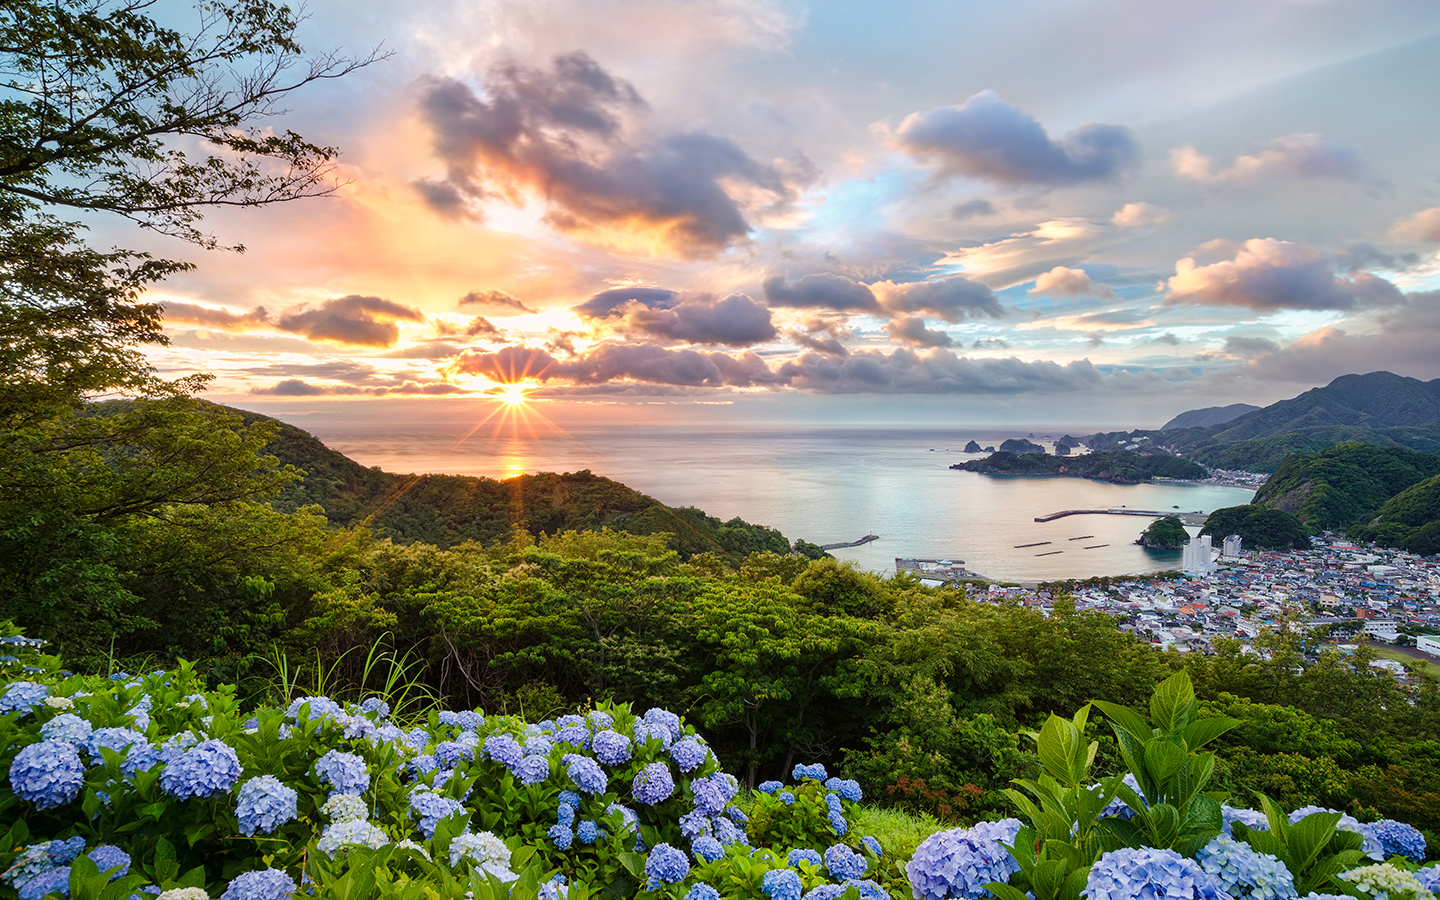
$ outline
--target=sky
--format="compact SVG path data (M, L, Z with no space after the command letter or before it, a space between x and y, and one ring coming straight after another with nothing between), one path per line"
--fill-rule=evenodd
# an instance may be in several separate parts
M212 373L207 398L301 422L307 414L345 422L465 419L520 389L553 421L616 423L1037 424L1153 428L1187 408L1283 399L1347 373L1386 370L1428 380L1440 374L1440 115L1440 7L1431 0L1072 0L800 3L759 0L312 0L299 36L309 51L388 55L342 79L309 85L286 99L287 115L262 124L341 148L334 196L208 215L205 227L245 252L207 251L153 234L100 233L197 266L154 288L172 343L151 355L162 374Z

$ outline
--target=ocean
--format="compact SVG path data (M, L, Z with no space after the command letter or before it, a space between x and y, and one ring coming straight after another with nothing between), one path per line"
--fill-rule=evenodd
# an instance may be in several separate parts
M672 506L694 506L722 519L736 518L777 528L789 538L821 544L853 541L873 532L879 539L859 547L833 550L834 555L876 572L894 572L896 557L950 559L985 577L1015 581L1139 573L1179 567L1180 551L1149 551L1132 543L1152 518L1082 514L1039 524L1033 518L1060 510L1084 508L1203 511L1250 502L1252 492L1239 488L1183 484L1114 485L1069 477L991 476L948 469L949 464L982 456L960 450L972 438L985 447L1025 433L955 429L809 429L773 427L717 431L648 426L623 426L525 432L476 431L449 424L347 426L295 419L294 423L358 462L393 472L433 472L505 478L536 471L570 472L585 469L623 483Z

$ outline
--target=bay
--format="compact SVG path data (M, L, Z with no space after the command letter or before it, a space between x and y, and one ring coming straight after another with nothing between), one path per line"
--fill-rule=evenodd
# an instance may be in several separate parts
M948 469L951 463L983 456L960 451L969 439L989 446L1025 433L956 429L760 428L715 430L638 426L470 431L449 423L347 425L297 422L330 446L364 464L395 472L438 472L504 478L536 471L570 472L585 469L623 483L672 506L694 506L723 519L737 518L777 528L788 537L823 544L855 540L873 532L880 539L860 547L833 550L834 555L876 572L894 572L896 557L962 560L970 571L995 579L1015 581L1139 573L1179 567L1180 551L1149 551L1132 543L1152 518L1084 514L1038 524L1033 518L1060 510L1081 508L1203 511L1250 502L1253 492L1231 487L1170 483L1121 486L1069 477L991 476Z

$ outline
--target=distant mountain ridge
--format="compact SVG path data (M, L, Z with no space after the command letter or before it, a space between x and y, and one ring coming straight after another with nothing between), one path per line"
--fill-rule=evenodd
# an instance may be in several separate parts
M401 543L422 542L445 548L467 541L487 543L510 538L514 522L533 535L608 527L636 534L672 533L671 547L687 558L705 551L736 559L760 550L789 554L790 543L779 531L735 518L724 522L692 507L672 508L625 485L589 472L528 474L502 481L474 476L396 474L368 468L330 448L302 429L254 412L227 408L248 423L260 421L274 423L278 433L266 449L283 463L306 472L303 479L289 485L273 505L287 511L318 503L331 523L343 527L364 524L378 535Z
M1161 427L1161 431L1195 427L1206 427L1226 423L1248 413L1259 410L1263 408L1242 402L1222 407L1210 407L1187 411L1178 415Z
M1341 376L1329 384L1212 426L1091 435L1085 442L1094 450L1119 449L1141 438L1210 467L1273 473L1290 453L1311 454L1341 443L1356 442L1440 453L1440 379L1427 382L1386 372L1373 373Z

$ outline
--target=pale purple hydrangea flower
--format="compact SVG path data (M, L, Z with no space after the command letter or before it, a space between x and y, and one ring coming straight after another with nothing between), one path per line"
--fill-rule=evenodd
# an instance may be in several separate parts
M608 781L607 777L596 761L592 758L577 754L566 754L562 759L568 776L578 789L588 794L600 794L605 792Z
M1285 864L1273 855L1258 853L1246 843L1221 834L1196 853L1194 857L1204 870L1215 878L1223 890L1237 900L1289 900L1298 896L1292 875Z
M701 835L692 841L692 852L700 863L715 861L723 857L725 850L718 840L708 835Z
M770 900L801 900L803 885L797 872L792 869L773 869L765 873L762 879L762 890Z
M1204 900L1233 900L1216 879L1204 870L1193 860L1187 859L1172 850L1148 848L1123 848L1103 854L1091 869L1082 895L1089 900Z
M305 720L314 721L330 718L339 718L345 715L343 708L336 702L326 697L320 696L312 696L295 699L286 709L286 717L299 722L303 713Z
M508 769L512 769L520 765L525 754L523 749L515 738L507 734L497 734L486 738L483 745L484 755L488 758L502 764Z
M172 752L168 757L160 778L160 786L166 793L181 799L196 797L210 797L228 792L239 778L242 770L235 750L217 738L200 742L190 749L182 752Z
M257 833L270 834L282 825L297 818L298 793L271 775L262 775L248 780L240 787L236 813L241 833L249 837Z
M652 708L645 713L643 718L646 723L652 726L663 726L670 734L671 742L681 739L683 734L680 717L674 713L660 708Z
M695 809L709 816L719 815L727 804L720 787L711 781L703 779L692 782L691 787L693 798L693 804ZM663 764L655 763L665 770L668 777L668 771Z
M313 769L322 782L331 784L331 794L361 794L370 787L370 776L365 760L358 755L338 750L330 750L317 760Z
M669 749L670 756L681 772L688 773L700 768L705 762L709 754L708 750L693 738L686 738L674 743Z
M659 843L650 852L645 865L645 871L647 878L645 889L649 891L656 891L664 884L674 884L683 880L690 873L690 864L686 854L667 843Z
M230 883L222 894L220 900L286 900L294 895L298 889L294 880L284 870L267 869L246 872L239 875Z
M459 801L427 791L420 791L413 794L410 799L411 816L416 819L421 830L427 839L433 839L436 826L442 820L465 809Z
M631 759L631 739L612 730L602 730L595 733L591 741L591 746L596 757L602 764L612 767L622 765Z
M824 856L825 867L832 877L838 880L842 880L857 878L864 873L868 865L868 861L862 856L857 854L848 846L837 843L826 849Z
M916 900L941 900L948 897L975 899L989 895L984 885L990 882L1008 882L1011 875L1019 870L1012 856L995 838L1002 834L998 828L982 828L978 825L971 829L956 829L933 834L920 844L905 869Z
M519 765L513 772L516 778L524 785L529 786L541 783L549 777L550 771L550 766L548 757L541 755L526 755L521 761Z

